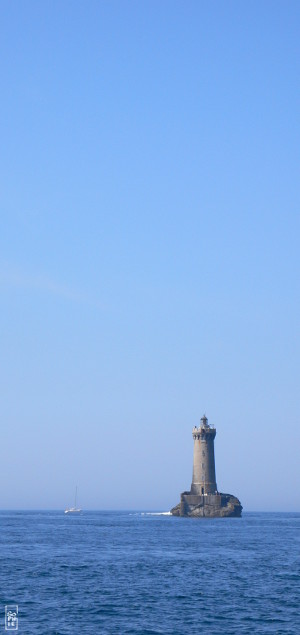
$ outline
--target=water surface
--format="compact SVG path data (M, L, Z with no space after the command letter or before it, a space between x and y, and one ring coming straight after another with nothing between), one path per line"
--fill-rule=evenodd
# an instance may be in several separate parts
M187 635L216 635L245 634L300 635L299 605L300 557L300 514L244 513L242 519L194 519L129 512L85 512L79 515L66 515L62 512L1 512L0 628L4 633L4 605L19 604L19 633L54 635L84 634L115 635L154 635L158 634Z

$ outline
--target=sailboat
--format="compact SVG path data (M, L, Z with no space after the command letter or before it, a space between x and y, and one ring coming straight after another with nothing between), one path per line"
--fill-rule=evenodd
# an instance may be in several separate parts
M82 511L80 508L77 508L77 487L76 485L75 496L75 502L74 507L68 508L66 509L64 513L66 514L69 513L78 513Z

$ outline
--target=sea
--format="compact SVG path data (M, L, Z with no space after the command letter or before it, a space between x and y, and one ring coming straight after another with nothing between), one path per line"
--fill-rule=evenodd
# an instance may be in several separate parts
M242 518L212 519L179 518L157 512L87 512L66 515L61 511L23 512L1 511L0 516L1 565L0 570L0 633L13 630L26 634L65 635L77 634L122 635L231 635L269 634L276 635L300 635L300 513L243 513Z

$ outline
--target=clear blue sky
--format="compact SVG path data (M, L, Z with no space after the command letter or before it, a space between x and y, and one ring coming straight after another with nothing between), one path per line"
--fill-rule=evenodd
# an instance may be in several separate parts
M204 412L217 428L216 451L218 489L238 495L247 510L300 510L299 293L299 128L300 2L103 1L41 2L4 0L0 6L1 88L1 218L0 245L1 419L0 508L61 508L72 503L76 482L79 487L79 503L85 508L170 509L191 483L193 443L191 431Z

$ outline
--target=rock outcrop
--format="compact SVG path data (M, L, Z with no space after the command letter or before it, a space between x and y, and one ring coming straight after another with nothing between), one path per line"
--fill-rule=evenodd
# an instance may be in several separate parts
M202 495L191 495L190 492L185 492L181 494L181 499L180 503L170 510L172 515L177 516L200 517L214 518L231 517L241 517L242 510L242 506L238 498L232 495L222 493Z

